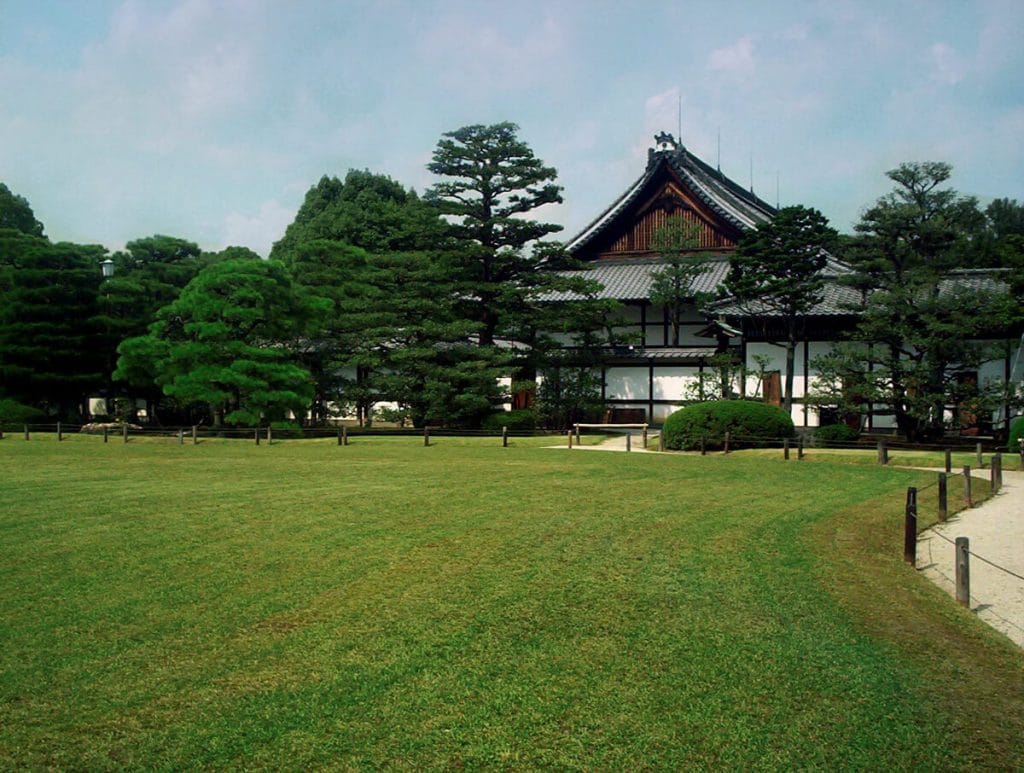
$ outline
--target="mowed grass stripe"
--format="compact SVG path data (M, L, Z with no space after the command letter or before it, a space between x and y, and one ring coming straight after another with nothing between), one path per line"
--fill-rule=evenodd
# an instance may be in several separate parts
M868 467L784 464L777 460L581 453L440 438L427 450L419 439L363 439L345 449L326 443L202 443L198 446L0 443L5 473L0 598L2 616L0 762L7 766L420 767L482 766L635 767L943 765L960 758L951 710L920 687L928 663L907 655L860 619L878 610L847 605L822 568L831 560L807 529L878 497L892 503L893 555L899 555L898 518L904 486L930 477ZM951 631L975 629L965 617Z

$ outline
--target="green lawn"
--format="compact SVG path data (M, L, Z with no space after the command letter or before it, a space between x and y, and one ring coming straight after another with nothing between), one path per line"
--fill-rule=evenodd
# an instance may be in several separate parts
M78 437L62 444L8 435L0 444L0 768L393 767L720 768L1024 767L1024 655L901 563L902 504L906 485L928 486L933 474L863 465L784 462L778 458L567 452L516 439L507 450L494 438L472 440L361 438L345 449L328 440L256 445L241 441L178 446L176 441L117 443Z

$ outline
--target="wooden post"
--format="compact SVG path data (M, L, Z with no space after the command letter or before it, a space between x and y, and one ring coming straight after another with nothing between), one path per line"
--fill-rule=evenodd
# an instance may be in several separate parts
M804 457L804 441L802 435L798 440L798 460L802 460Z
M57 439L59 443L63 440L62 423L57 421Z
M950 448L946 448L945 451L945 473L951 473L951 456L952 452Z
M191 432L192 436L192 441L193 445L197 445L197 426L192 424L192 428Z
M647 451L648 445L648 429L646 425L644 425L642 433L642 448Z
M254 428L254 437L255 445L259 446L260 444L260 439L259 428L257 427L258 428Z
M997 464L994 455L990 463L990 490L992 494L997 493L998 490L997 485Z
M24 438L27 442L30 438L29 426L26 423L24 426Z
M784 459L788 461L790 458L790 449L789 438L783 440L783 447Z
M571 449L573 448L573 431L569 430L567 433L568 448Z
M342 425L342 444L346 447L349 443L347 429L347 425Z
M885 439L880 439L877 443L877 463L880 465L886 465L888 461L887 446Z
M664 452L664 446L663 431L658 433L658 452Z
M955 541L956 561L955 583L956 587L956 600L962 606L970 608L969 547L969 539L965 537L957 537Z
M706 444L704 436L702 436L700 442L700 451L701 455L705 455L706 453Z
M917 520L917 488L908 486L905 511L904 546L904 560L912 566L916 566Z
M266 440L268 445L272 444L272 426L268 425L266 433Z
M626 439L626 451L629 452L631 451L631 434L628 430L627 432Z
M995 492L1001 491L1003 481L1002 478L1002 456L1000 452L996 452L993 458L993 464L996 471Z
M984 468L983 458L982 443L977 441L976 446L976 456L977 464L978 468Z
M108 428L104 426L103 431L103 441L104 443L108 443Z
M968 508L973 506L971 486L971 469L969 465L963 466L963 473L965 480L965 501Z
M424 443L424 447L429 447L430 443L429 436L429 428L426 426L424 426L424 431L423 435Z
M183 428L179 428L178 433L178 439L179 445L183 445L184 443L184 432Z
M938 473L938 520L942 522L946 521L948 516L948 485L946 473Z
M342 447L343 443L342 434L342 430L340 426L339 426L337 430L337 445Z
M727 454L729 453L729 448L730 434L727 430L724 434L724 453Z
M507 449L508 445L508 429L507 425L503 425L502 430L502 447Z
M576 445L580 445L580 427L578 423L575 426L575 439Z
M126 444L128 443L128 427L127 422L122 424L122 433L123 443Z

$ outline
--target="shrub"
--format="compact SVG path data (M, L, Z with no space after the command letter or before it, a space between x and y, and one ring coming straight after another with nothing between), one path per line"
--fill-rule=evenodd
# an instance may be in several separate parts
M0 399L0 423L12 423L21 424L37 422L45 417L44 412L37 408L20 403L12 399L8 398L6 399Z
M503 426L507 426L510 431L530 431L536 429L536 415L531 409L517 409L519 410L503 411L487 416L482 423L482 429L490 431L500 431Z
M814 435L815 441L820 443L833 442L852 442L857 440L860 435L859 431L845 424L832 424L819 427L815 430Z
M741 442L752 439L768 439L792 437L795 433L792 419L780 408L759 402L740 400L725 400L700 403L686 407L670 415L663 425L662 434L665 448L679 450L693 450L700 447L701 437L705 438L707 449L722 448L725 431Z
M1010 452L1020 452L1019 438L1024 438L1024 416L1020 416L1015 419L1011 425L1007 447Z

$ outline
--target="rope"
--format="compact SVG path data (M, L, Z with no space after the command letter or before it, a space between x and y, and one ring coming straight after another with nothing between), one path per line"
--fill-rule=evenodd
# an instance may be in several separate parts
M973 557L1020 580L1024 581L1024 576L997 564L986 558L968 549L967 553ZM932 533L949 543L955 546L955 542L939 532L933 530Z

